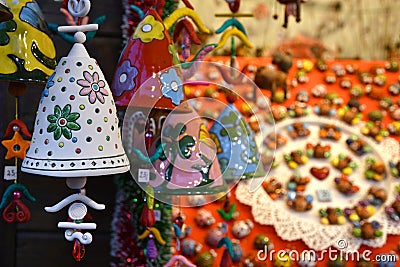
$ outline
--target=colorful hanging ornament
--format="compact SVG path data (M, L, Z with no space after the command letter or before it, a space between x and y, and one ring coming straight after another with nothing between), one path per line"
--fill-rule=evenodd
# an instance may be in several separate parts
M242 17L253 17L253 14L242 13L238 13L240 5L240 0L236 0L230 1L226 0L227 3L232 13L230 14L215 14L216 17L230 17L230 19L226 20L216 31L217 34L223 33L218 44L215 48L215 50L223 48L230 37L231 44L230 67L233 68L237 68L236 59L236 52L235 41L234 37L237 37L242 42L244 46L250 49L254 47L248 38L246 31L243 25L237 18ZM232 71L229 75L224 73L221 68L218 68L221 73L223 78L227 83L232 84L239 84L242 82L237 78L241 77L232 77Z
M146 247L146 257L152 261L154 261L158 256L158 251L155 243L155 239L159 244L164 245L167 243L166 242L162 237L158 229L154 227L150 227L142 233L138 238L140 240L147 238L148 238L147 244Z
M140 224L147 228L152 227L156 223L154 211L154 190L151 186L147 186L145 190L146 197L144 206L140 217Z
M47 78L55 68L56 63L55 59L56 53L54 45L49 35L43 15L36 1L32 0L22 0L15 4L12 0L7 0L6 2L14 16L12 20L7 21L3 23L5 35L0 44L0 60L2 63L0 66L0 79L9 81L32 82L45 82ZM18 49L15 49L16 44L18 44ZM24 85L19 84L20 88Z
M12 136L12 138L8 140L4 140L0 143L8 150L5 157L6 160L14 158L24 159L26 155L26 152L30 145L30 141L26 140L22 137L21 132L30 139L31 135L27 129L26 124L17 118L9 123L6 133L4 137L6 138ZM12 129L13 133L14 134L10 133L9 129Z
M184 99L182 79L182 70L178 67L169 68L179 63L178 57L168 32L157 12L153 9L149 9L145 16L128 42L121 54L114 76L112 87L116 105L122 107L127 107L128 105L150 109L171 110L178 106ZM174 81L177 87L173 91L171 85ZM153 56L157 52L158 57ZM146 88L142 85L146 83ZM155 90L151 90L154 85ZM133 97L136 92L137 97ZM142 90L138 89L142 86ZM165 72L169 67L168 72Z
M4 220L8 223L13 223L17 222L22 223L29 221L31 214L29 209L22 201L20 196L25 196L29 201L33 202L37 200L33 197L25 186L19 183L15 183L9 186L8 186L3 195L2 200L0 204L0 210L4 210L2 214Z
M19 97L25 93L27 82L44 83L55 67L55 48L49 35L45 20L37 3L33 0L14 1L8 0L6 1L0 0L0 22L2 26L3 37L0 42L0 60L2 63L0 67L0 79L9 82L8 92L15 97L15 119L8 124L4 138L1 143L7 150L5 157L6 160L14 159L14 166L6 166L7 180L14 180L14 184L8 186L3 196L2 207L4 220L9 223L17 222L21 223L29 221L30 217L30 212L28 208L21 200L21 196L25 195L29 200L34 201L34 199L29 193L26 187L19 183L17 178L18 174L18 159L23 160L30 145L30 140L31 136L25 123L19 119ZM12 197L11 201L8 200Z
M175 23L173 35L173 40L176 44L180 37L180 41L182 50L181 55L182 60L180 63L184 71L183 76L185 80L186 80L193 76L199 67L193 63L200 61L218 45L216 44L211 44L203 46L189 62L191 44L192 42L198 45L201 45L201 42L193 26L192 21L196 24L200 32L206 34L210 34L211 32L203 23L197 13L195 12L193 7L188 0L184 1L186 7L175 10L172 14L165 19L164 22L167 28L172 27Z
M157 12L160 17L164 18L168 17L172 13L178 8L179 1L175 0L165 0L161 1L147 0L123 0L122 4L124 8L123 19L122 17L123 23L122 27L123 38L125 42L132 36L137 26L142 20L150 8L152 8Z
M93 239L91 233L81 231L96 229L96 224L83 222L87 214L87 206L97 210L104 210L105 206L96 202L84 195L83 188L87 181L86 177L120 173L129 171L129 163L122 146L114 102L111 92L102 72L95 59L90 58L83 44L87 38L83 32L97 30L98 25L94 24L84 25L59 27L59 31L66 32L76 32L74 36L75 42L67 57L62 58L55 71L49 78L46 87L43 92L37 113L31 146L22 164L22 171L35 174L59 177L67 177L66 182L68 187L78 192L65 198L53 206L44 208L48 212L57 212L70 204L68 211L70 221L58 223L58 228L65 228L65 237L67 241L73 242L73 256L76 261L80 261L86 252L85 246L91 243ZM81 17L86 16L90 8L90 2L85 0L78 3L76 1L70 0L69 7L70 13L77 13Z

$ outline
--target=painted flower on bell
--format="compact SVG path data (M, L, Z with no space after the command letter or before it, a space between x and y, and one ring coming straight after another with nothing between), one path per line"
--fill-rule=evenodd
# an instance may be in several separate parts
M184 98L183 87L183 83L181 79L178 75L175 68L171 68L167 71L169 72L162 73L160 79L162 83L162 93L165 97L170 98L175 105L179 105L180 103Z
M115 95L119 97L123 94L123 92L131 90L136 86L135 79L138 75L138 71L136 67L132 66L129 60L125 60L117 70L115 74L115 76L112 87L114 91L113 91Z
M147 43L151 42L154 39L160 40L164 39L164 27L162 23L154 18L154 16L150 15L148 15L140 22L133 35L133 39L140 39L142 42Z
M59 140L63 135L67 139L72 139L72 131L76 131L81 129L80 125L76 121L80 116L80 114L76 112L71 113L71 106L72 105L68 104L63 107L63 110L58 104L54 108L54 114L47 115L47 121L50 122L46 132L54 132L54 139Z
M89 103L94 104L97 98L102 104L104 104L105 101L104 96L108 96L108 92L107 91L104 87L105 87L105 83L103 80L99 80L99 76L97 72L94 72L92 76L88 71L84 71L83 73L84 79L81 79L77 80L77 84L83 87L80 91L79 94L82 96L89 96Z

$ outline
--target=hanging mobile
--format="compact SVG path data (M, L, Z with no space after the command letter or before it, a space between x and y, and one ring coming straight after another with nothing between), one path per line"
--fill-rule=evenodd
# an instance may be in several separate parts
M171 28L174 24L173 40L175 44L180 37L182 50L181 55L182 61L173 62L176 64L181 64L183 71L183 78L186 80L193 76L196 72L198 67L194 63L202 61L207 54L214 50L217 44L209 44L202 47L191 60L187 60L191 57L190 52L191 44L201 45L201 41L196 32L192 22L198 27L200 33L206 34L210 34L211 32L204 24L197 13L194 10L194 8L188 0L184 0L185 7L176 10L163 21L167 29Z
M122 146L114 102L110 89L96 60L90 57L84 45L86 38L85 32L98 30L98 24L80 25L81 19L88 14L91 4L89 0L69 0L68 5L69 13L78 20L76 26L62 26L57 29L61 32L73 32L75 42L67 56L62 58L53 73L49 78L41 99L36 117L31 146L22 164L22 171L35 174L66 178L66 185L76 192L66 197L56 204L44 209L48 212L57 212L69 205L68 212L69 220L58 224L58 228L65 229L64 236L67 241L73 242L72 255L77 262L83 258L86 250L85 246L91 243L93 238L91 234L84 231L97 229L96 223L84 222L88 215L87 206L96 210L105 210L105 205L97 203L85 195L84 188L88 177L121 173L129 170L129 163Z
M28 138L32 138L24 122L18 119L18 97L16 97L16 119L10 122L5 133L4 138L13 137L9 140L3 140L1 143L6 147L7 151L5 158L6 160L15 158L15 166L6 166L5 169L4 179L9 180L14 180L14 183L7 187L4 193L0 206L0 210L3 210L2 217L8 223L13 223L17 222L22 223L26 222L30 220L30 209L22 202L21 197L23 195L29 200L33 202L36 200L29 192L25 186L17 182L17 177L18 159L24 159L28 148L30 144L30 141L26 140L22 137L21 133Z
M14 165L4 167L4 179L15 182L5 190L0 206L4 220L9 223L19 222L20 223L29 221L30 217L30 212L28 208L21 200L22 195L26 196L30 201L35 201L34 197L30 195L26 187L18 182L18 159L23 160L30 145L31 134L23 121L19 119L19 101L21 96L26 92L27 83L44 83L55 67L55 48L47 31L46 23L38 5L35 1L29 0L14 1L8 0L6 1L0 0L0 21L7 33L0 45L0 80L9 81L8 91L15 99L15 118L8 125L1 144L5 147L7 151L5 157L6 161L14 159Z
M230 19L226 20L216 31L217 34L223 33L218 44L215 49L216 50L223 48L230 37L231 42L231 46L230 65L231 68L237 68L236 59L235 36L241 40L245 47L252 48L254 47L248 38L246 31L243 25L237 18L242 17L253 17L253 14L247 13L238 13L240 5L240 0L226 0L227 3L232 13L215 14L215 17L230 17ZM243 79L242 75L238 75L237 77L233 77L233 69L230 74L225 73L224 69L217 67L226 83L234 85L237 84L241 84ZM244 73L245 69L240 72Z

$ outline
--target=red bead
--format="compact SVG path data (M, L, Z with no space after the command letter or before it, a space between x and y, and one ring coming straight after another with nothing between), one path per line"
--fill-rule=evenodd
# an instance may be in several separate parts
M236 102L237 98L237 96L233 94L231 94L226 97L228 103L232 104Z
M12 195L13 199L17 199L21 198L21 192L19 191L14 191Z
M73 248L72 253L73 256L76 261L79 261L84 257L85 253L85 248L83 244L82 245L78 239L75 239Z
M153 132L149 130L150 131L146 131L145 136L145 142L147 150L149 151L152 144L153 136Z
M175 218L174 223L180 228L182 228L183 224L183 218L179 215Z

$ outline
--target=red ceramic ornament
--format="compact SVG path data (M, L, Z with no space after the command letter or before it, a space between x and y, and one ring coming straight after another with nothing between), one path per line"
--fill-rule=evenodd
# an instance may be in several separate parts
M162 90L162 84L160 77L164 70L180 63L175 48L170 36L158 13L152 8L150 8L143 19L139 24L134 33L130 38L121 55L115 73L111 89L117 106L127 107L129 105L138 107L164 109L165 110L173 110L177 105L176 100L174 104L172 99L164 96ZM182 78L182 70L178 67L174 67L178 76ZM177 89L182 90L183 86ZM134 99L131 98L136 94Z
M154 211L153 209L149 209L147 204L145 204L142 211L140 218L140 222L142 226L146 227L150 227L154 226L156 222L155 217Z
M74 242L72 253L73 256L75 260L79 262L84 256L85 254L85 246L77 239L75 239Z
M237 13L239 9L240 5L240 0L226 0L226 2L227 2L230 9L232 13Z

